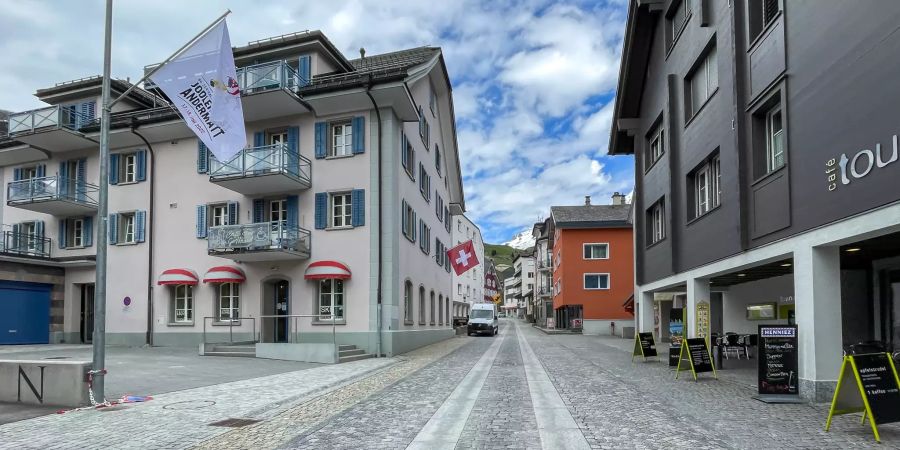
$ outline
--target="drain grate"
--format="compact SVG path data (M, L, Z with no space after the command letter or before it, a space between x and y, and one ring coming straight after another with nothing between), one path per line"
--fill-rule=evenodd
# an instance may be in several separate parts
M254 424L261 421L256 419L236 418L227 419L212 423L208 424L210 426L229 427L236 428L242 427Z

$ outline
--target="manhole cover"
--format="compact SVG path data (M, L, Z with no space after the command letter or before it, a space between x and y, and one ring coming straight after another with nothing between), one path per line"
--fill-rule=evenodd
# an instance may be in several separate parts
M43 358L45 360L57 360L70 359L70 357L62 356L55 356L51 357L47 357Z
M190 401L178 402L165 405L162 409L173 410L189 410L205 408L215 405L217 403L214 401L210 401Z
M211 426L230 427L236 428L246 426L260 422L261 421L256 419L236 418L231 418L208 424Z

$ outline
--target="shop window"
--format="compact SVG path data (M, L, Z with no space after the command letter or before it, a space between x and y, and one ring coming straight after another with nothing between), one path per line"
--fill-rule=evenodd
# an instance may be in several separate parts
M222 322L227 322L238 321L240 318L240 285L237 283L222 283L218 285L217 308L217 321Z
M193 286L187 285L177 285L172 287L172 299L170 305L170 310L169 315L171 323L178 324L188 324L193 323Z
M325 279L319 281L318 309L317 313L319 316L318 320L323 321L344 320L344 284L343 280L337 279Z

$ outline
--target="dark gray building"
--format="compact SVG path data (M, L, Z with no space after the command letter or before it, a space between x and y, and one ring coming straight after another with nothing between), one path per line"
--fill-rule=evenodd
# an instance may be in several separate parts
M796 323L799 328L801 394L810 399L829 400L839 371L843 349L862 341L882 341L885 347L900 350L900 308L900 165L897 146L900 129L900 90L895 69L900 70L900 33L893 32L900 21L900 2L819 0L635 0L630 3L609 154L635 154L635 244L638 327L667 337L668 310L683 308L688 337L730 332L753 334L760 323Z

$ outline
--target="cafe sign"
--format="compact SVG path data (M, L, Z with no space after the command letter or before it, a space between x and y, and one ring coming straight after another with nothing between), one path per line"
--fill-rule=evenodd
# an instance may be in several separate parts
M898 160L898 135L893 135L892 140L892 152L886 160L881 143L876 143L874 152L870 149L862 149L849 158L846 153L842 153L839 158L832 158L826 161L825 170L828 191L835 191L840 186L850 184L853 179L860 179L868 175L875 168L883 168Z

